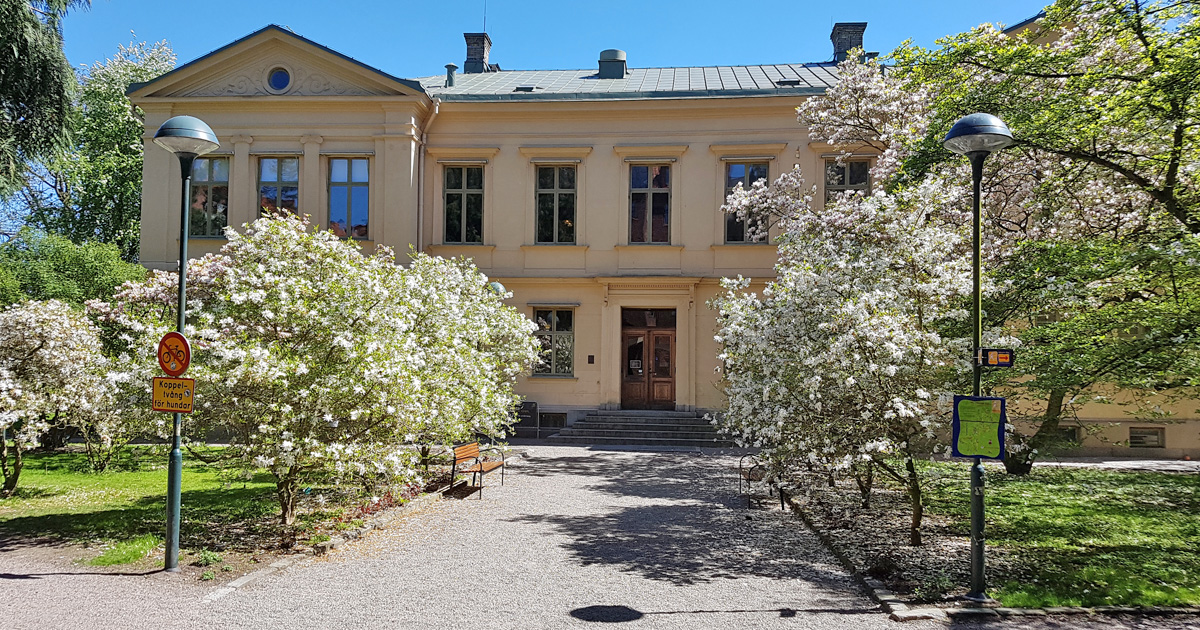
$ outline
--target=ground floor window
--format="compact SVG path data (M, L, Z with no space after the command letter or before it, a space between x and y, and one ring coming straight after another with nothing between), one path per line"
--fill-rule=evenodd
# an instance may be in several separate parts
M1165 428L1159 427L1131 427L1129 430L1129 446L1132 448L1165 448Z
M191 204L189 215L189 235L196 237L219 237L224 235L224 229L228 223L229 169L229 159L224 157L207 157L194 159L192 167Z
M537 375L568 376L573 375L573 356L574 344L573 319L574 311L570 309L535 309L534 318L538 328L535 334L541 346L542 361L535 367L533 373Z
M293 214L297 214L298 204L299 176L299 157L264 157L259 159L258 179L259 187L259 211L264 214L271 214L279 209Z

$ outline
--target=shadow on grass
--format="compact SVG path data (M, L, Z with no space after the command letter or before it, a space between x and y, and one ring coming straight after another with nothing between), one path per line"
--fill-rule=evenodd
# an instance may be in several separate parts
M261 547L262 542L279 536L278 511L273 492L256 488L232 489L187 490L181 493L181 513L180 546L186 548L202 548L252 551ZM166 516L165 495L143 497L124 508L72 513L59 513L11 518L0 522L0 552L24 545L57 545L96 540L122 540L149 533L161 534L165 527Z

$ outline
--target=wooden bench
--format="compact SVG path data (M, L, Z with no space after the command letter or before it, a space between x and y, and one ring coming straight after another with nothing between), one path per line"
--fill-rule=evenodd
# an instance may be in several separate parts
M494 451L501 454L501 461L486 461L480 458L481 449L477 441L453 447L454 459L451 472L451 488L456 473L472 474L471 485L475 485L475 479L479 478L480 500L482 497L483 475L496 469L500 469L502 485L504 484L504 477L505 459L503 451L497 448L486 448L481 451Z

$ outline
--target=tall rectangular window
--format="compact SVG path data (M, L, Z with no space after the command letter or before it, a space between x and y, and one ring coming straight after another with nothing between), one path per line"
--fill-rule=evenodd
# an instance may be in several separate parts
M367 238L369 233L369 160L365 158L330 158L330 168L329 199L329 229L337 235L358 238Z
M299 157L264 157L259 159L258 179L259 201L259 212L265 214L270 214L277 210L284 210L293 214L297 213L298 208L299 172Z
M445 243L483 243L483 167L446 166L444 171Z
M532 370L535 375L548 375L569 376L573 374L573 354L574 348L573 319L574 311L569 309L535 309L535 322L538 326L535 335L541 346L542 361Z
M223 236L223 230L228 224L229 159L224 157L201 157L194 160L192 165L191 202L189 212L189 236L216 237Z
M835 195L848 190L862 191L865 195L870 189L869 170L869 160L853 160L847 161L843 164L839 164L836 160L827 160L825 164L825 201L827 202Z
M742 163L728 162L726 166L725 191L725 198L740 184L743 189L749 189L752 184L768 177L768 163ZM730 243L758 242L763 240L761 225L753 220L749 226L735 214L725 214L725 242Z
M631 165L630 170L630 242L666 244L670 242L670 165Z
M537 194L536 243L575 243L576 199L576 166L537 166Z

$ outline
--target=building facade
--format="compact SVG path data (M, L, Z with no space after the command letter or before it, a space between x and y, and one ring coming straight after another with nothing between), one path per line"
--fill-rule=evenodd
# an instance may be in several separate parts
M548 360L519 382L518 392L566 421L594 409L715 410L723 406L713 311L707 305L724 277L773 278L776 249L719 209L730 189L798 167L818 186L817 198L838 189L869 188L867 155L838 166L833 148L812 143L794 115L799 100L822 92L837 81L835 62L681 68L636 68L621 50L601 51L595 68L555 71L506 71L490 61L491 40L483 33L466 33L463 71L448 63L446 73L413 80L396 78L277 26L269 26L145 84L130 87L130 99L146 112L141 261L150 268L176 269L180 208L178 160L152 143L153 132L168 118L185 113L207 121L220 139L221 149L195 161L188 246L195 257L221 248L223 227L251 222L265 210L288 209L371 250L376 244L473 259L480 270L513 291L509 303L537 322ZM833 27L831 60L862 44L866 23L839 23Z

